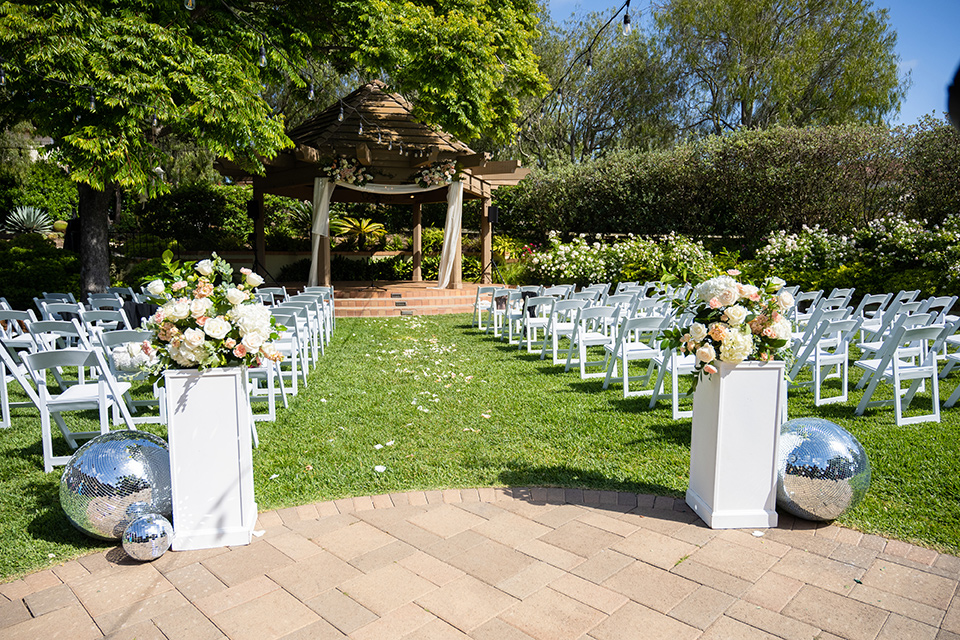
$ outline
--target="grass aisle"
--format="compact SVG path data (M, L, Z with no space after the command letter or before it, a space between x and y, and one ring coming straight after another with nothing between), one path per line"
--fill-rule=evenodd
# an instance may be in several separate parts
M261 511L330 499L401 491L482 486L566 486L682 496L687 486L691 420L672 421L668 399L649 411L646 397L623 399L619 384L603 392L601 379L588 380L470 329L469 315L340 320L332 341L308 385L274 423L259 423L260 447L254 453L256 497ZM865 445L873 467L873 482L864 504L841 519L840 524L957 553L960 548L960 408L945 411L942 422L896 428L891 407L875 410L860 419L852 415L860 393L852 393L849 403L814 408L810 392L791 393L790 417L820 415L850 430ZM38 421L35 410L17 410L14 427L0 433L0 576L10 577L104 547L72 529L60 510L57 492L60 473L43 474ZM945 399L960 379L960 374L940 383ZM920 410L929 399L929 392L915 401ZM149 429L165 438L163 427Z

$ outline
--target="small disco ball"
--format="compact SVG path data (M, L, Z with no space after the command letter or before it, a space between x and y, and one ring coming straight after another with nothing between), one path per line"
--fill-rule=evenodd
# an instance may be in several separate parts
M122 546L125 552L132 558L139 561L151 561L159 558L170 548L173 536L173 528L168 519L159 514L149 513L139 517L128 524L122 535Z
M119 430L98 436L85 444L76 451L67 464L60 483L60 499L61 505L70 522L81 531L96 538L111 540L119 539L130 522L147 513L158 513L168 518L172 516L172 504L169 450L164 440L149 433L139 431Z
M784 510L798 517L818 521L834 520L847 510L859 504L870 486L871 470L865 450L853 435L835 423L819 418L798 418L781 425L778 463L777 504Z

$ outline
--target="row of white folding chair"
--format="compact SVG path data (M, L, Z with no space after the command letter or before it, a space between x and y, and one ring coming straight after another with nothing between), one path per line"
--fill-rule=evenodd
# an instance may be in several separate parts
M794 359L786 378L791 381L789 388L811 387L814 394L814 405L819 406L830 403L844 402L848 399L849 353L849 346L859 330L864 319L837 312L847 310L836 310L822 314L818 320L811 321L807 326L813 330L802 340L797 342L794 351ZM837 396L824 397L822 391L823 380L837 376L841 381L841 391ZM803 382L796 381L802 369L809 369L811 373L811 380ZM824 374L825 369L834 370L833 373Z

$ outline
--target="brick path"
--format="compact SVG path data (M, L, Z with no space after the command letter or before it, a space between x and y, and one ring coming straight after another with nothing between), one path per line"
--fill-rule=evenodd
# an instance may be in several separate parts
M261 513L257 528L265 532L247 547L169 553L153 563L135 564L117 547L0 585L0 638L40 640L102 638L149 640L176 639L412 639L537 640L688 639L960 639L960 559L904 543L782 516L780 527L756 536L749 530L712 531L704 526L680 500L636 494L558 489L482 489L386 494Z

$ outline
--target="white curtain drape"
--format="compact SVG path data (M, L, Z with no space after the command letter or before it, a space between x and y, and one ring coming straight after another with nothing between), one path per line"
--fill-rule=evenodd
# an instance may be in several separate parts
M453 277L453 273L456 266L457 250L460 239L462 221L463 183L458 181L449 184L447 199L448 206L444 231L444 238L439 267L438 288L443 289L448 287Z
M308 286L316 286L320 283L317 272L319 257L319 249L321 238L329 236L329 206L335 183L320 177L314 179L312 226L311 231L312 248L311 259L311 266L308 279Z
M414 185L387 185L369 184L362 186L340 182L335 182L319 177L314 180L312 227L311 232L312 246L311 265L308 286L316 286L319 279L317 275L321 237L329 237L329 207L334 188L338 186L360 191L384 195L413 195L424 192L449 187L447 198L448 206L439 274L439 289L448 286L452 278L452 271L455 266L457 243L461 232L462 220L463 186L462 182L456 182L424 188Z

